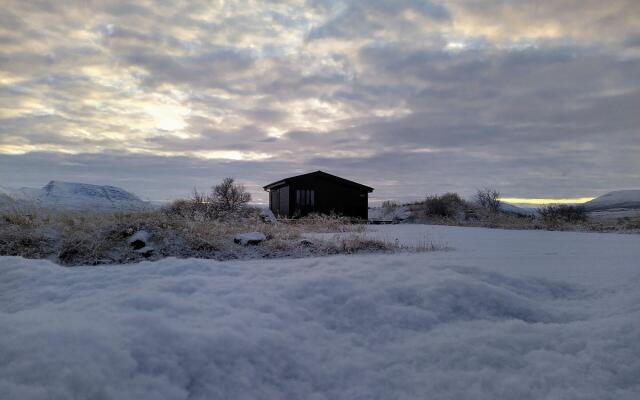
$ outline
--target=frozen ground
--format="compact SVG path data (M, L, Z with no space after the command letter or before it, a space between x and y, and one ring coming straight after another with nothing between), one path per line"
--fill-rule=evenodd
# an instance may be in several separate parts
M47 262L0 257L0 398L15 399L596 399L638 399L640 395L640 235L493 230L439 226L402 225L377 227L370 234L404 242L424 240L448 244L456 250L445 252L232 262L166 259L159 262L122 266L64 268Z

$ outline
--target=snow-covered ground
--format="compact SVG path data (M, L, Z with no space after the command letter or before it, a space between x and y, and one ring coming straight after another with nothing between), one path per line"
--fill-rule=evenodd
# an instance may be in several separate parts
M640 395L640 235L500 230L416 225L376 226L370 235L406 242L434 241L455 248L446 252L227 262L167 259L157 262L123 266L63 268L45 261L0 257L0 399L534 399L638 399Z

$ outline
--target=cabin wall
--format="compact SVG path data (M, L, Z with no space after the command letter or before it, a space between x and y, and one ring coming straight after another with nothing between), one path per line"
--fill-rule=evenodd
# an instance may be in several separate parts
M270 190L269 194L270 208L273 213L278 216L282 216L286 217L290 216L290 190L289 186L282 186L281 188L275 189Z
M289 210L289 216L303 216L311 212L315 212L327 214L332 213L363 219L367 219L368 199L368 192L362 189L332 181L321 177L309 177L290 183L289 200L290 207ZM296 193L299 190L313 190L315 195L314 199L313 206L298 204Z

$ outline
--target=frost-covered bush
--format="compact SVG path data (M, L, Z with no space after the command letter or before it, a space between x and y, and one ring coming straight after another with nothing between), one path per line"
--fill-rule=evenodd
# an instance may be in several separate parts
M546 205L539 208L538 213L545 224L550 225L557 225L563 223L579 223L586 222L588 218L586 210L584 206L578 206L561 204L559 205Z
M425 215L429 217L452 218L456 217L464 208L464 202L457 193L446 193L442 195L428 195L424 201L425 211Z
M381 206L384 214L388 214L392 212L396 209L400 207L400 204L395 201L387 200L382 202Z
M188 199L180 199L175 201L163 208L163 212L169 216L199 220L230 219L234 219L246 217L250 214L255 214L258 210L248 206L251 196L242 184L236 184L233 178L227 177L221 183L211 188L211 193L207 194L194 189L192 197Z
M227 177L220 184L213 187L212 192L208 199L216 211L221 214L237 213L243 210L251 200L251 195L246 190L244 186L235 183L233 178Z

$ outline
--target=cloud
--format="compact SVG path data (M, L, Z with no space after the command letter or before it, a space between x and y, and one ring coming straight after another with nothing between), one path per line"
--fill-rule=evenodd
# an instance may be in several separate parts
M26 182L38 175L34 166L44 153L67 159L85 157L129 163L139 169L138 160L158 158L205 165L257 163L251 182L268 182L276 178L322 167L377 187L376 195L403 198L444 190L468 191L477 179L497 187L511 197L588 196L612 189L637 185L639 137L640 55L636 45L640 31L636 1L586 2L577 10L573 2L522 3L447 1L304 2L293 1L247 5L239 1L212 6L209 2L114 2L102 3L8 2L0 35L0 153L27 168L11 180ZM157 198L156 185L139 176L138 193ZM387 186L410 178L430 182L423 185ZM39 170L41 184L52 178L50 168ZM109 165L101 164L108 178Z

